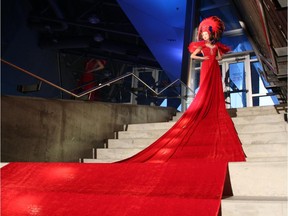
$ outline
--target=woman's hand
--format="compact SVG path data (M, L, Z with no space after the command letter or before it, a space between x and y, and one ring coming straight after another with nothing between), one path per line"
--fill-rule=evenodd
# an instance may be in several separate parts
M222 56L216 56L216 60L221 61L223 59Z
M221 54L219 50L218 50L216 58L216 60L221 61L223 59Z

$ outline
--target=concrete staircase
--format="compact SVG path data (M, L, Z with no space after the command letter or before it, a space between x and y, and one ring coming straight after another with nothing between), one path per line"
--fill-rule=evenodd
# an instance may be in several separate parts
M229 110L247 156L247 162L233 162L229 163L229 171L230 181L228 185L233 192L222 198L221 206L222 216L283 216L287 216L287 124L284 119L285 108L280 106L276 107L272 106L245 108L234 110ZM88 163L94 163L113 162L127 158L137 153L149 145L164 133L180 118L181 114L179 113L169 122L142 124L125 125L122 131L115 133L115 139L109 139L106 148L96 150L97 159L84 159L83 162Z

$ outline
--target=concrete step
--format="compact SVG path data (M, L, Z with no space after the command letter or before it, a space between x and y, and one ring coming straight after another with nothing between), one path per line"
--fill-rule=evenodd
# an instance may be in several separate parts
M227 198L221 200L221 208L222 216L287 216L287 198L279 197L256 197L238 196L235 196Z
M280 133L276 132L278 133L260 133L259 135L243 134L239 134L240 139L243 145L250 145L269 144L273 145L276 144L286 144L287 146L287 132ZM148 146L157 140L156 138L123 138L121 139L108 139L108 148L144 148Z
M255 124L280 123L284 123L284 115L274 114L270 115L262 116L264 115L258 116L249 116L233 118L232 119L235 125L240 125L244 124L251 125L251 123ZM134 130L132 131L139 130L145 130L164 129L168 129L172 127L176 122L171 121L169 122L152 123L134 124L130 124L126 126L125 124L124 129L125 130L129 131Z
M250 157L246 158L246 161L249 162L287 162L287 156L275 156L273 157Z
M267 133L239 133L238 135L242 143L242 144L246 145L253 144L272 144L283 143L287 143L287 132L275 132L269 133L271 132ZM155 132L152 131L151 133L137 133L135 137L133 134L135 133L122 133L119 137L119 139L113 139L115 140L109 139L108 142L108 146L114 148L111 146L117 145L118 142L124 143L126 143L122 145L129 145L129 143L133 143L136 146L147 145L150 143L152 143L158 139L161 136ZM164 130L163 133L165 132Z
M270 106L262 106L250 107L236 108L228 109L226 110L230 113L235 113L233 112L240 113L249 113L253 112L256 113L256 112L260 113L270 111L273 113L284 113L287 106L285 105L277 105L273 106L269 105Z
M118 159L112 159L110 158L106 159L108 158L104 159L98 159L84 158L83 161L83 163L111 163L119 161Z
M272 114L268 115L260 115L250 116L236 117L232 118L233 121L235 125L244 124L249 124L254 123L252 124L269 123L273 123L284 122L284 115L282 114Z
M263 197L267 196L278 197L287 197L287 161L285 162L230 162L228 166L229 170L232 191L234 196L258 196Z
M281 143L277 144L258 144L244 145L242 146L245 153L248 158L261 158L283 157L287 157L287 152L288 154L287 148L287 144L285 143Z
M167 130L171 128L176 122L160 122L158 123L151 123L135 124L129 124L127 127L127 131L131 131L148 130L154 130L163 129Z
M283 144L261 144L247 145L243 145L243 148L248 160L248 161L257 161L257 158L261 159L266 158L266 161L269 161L269 159L275 161L281 161L284 159L283 158L287 157L287 144L281 143ZM124 159L130 157L144 149L146 147L133 146L133 144L130 144L130 148L122 148L120 144L117 148L109 148L97 149L97 159L107 158ZM278 158L281 157L281 160ZM250 160L248 159L250 158L252 159Z
M268 144L283 143L287 143L287 131L283 132L276 132L258 133L238 133L238 135L242 143L249 144Z
M253 117L252 119L251 117L251 121L249 124L235 124L235 127L239 134L240 133L245 133L266 132L277 132L286 131L287 125L287 123L283 121L275 122L274 121L272 125L271 122L263 123L259 123L253 122ZM176 122L162 122L160 123L154 123L138 124L134 124L128 125L127 130L128 131L138 132L137 131L143 132L143 130L148 130L146 131L155 130L167 130L171 128L175 123ZM251 122L252 122L254 123L252 125Z
M138 139L108 139L108 148L145 148L147 147L155 141L157 139L151 138L142 138Z
M278 122L271 124L271 123L249 124L243 124L235 125L235 127L238 133L256 133L273 132L285 132L287 127L287 123L285 122Z
M142 150L144 149L142 148L130 148L132 149L118 148L119 149L114 148L108 149L110 148L105 148L101 149L99 148L97 149L97 153L96 155L97 159L110 159L108 158L120 160L123 159L130 157L136 154Z
M281 105L276 105L278 106L265 106L253 107L249 107L233 109L227 109L227 110L231 117L236 117L251 116L264 115L279 114L283 114L287 111L285 111L285 106ZM177 112L175 116L173 117L172 121L176 121L181 117L183 113L181 112Z
M162 135L168 130L165 129L156 129L158 130L153 130L135 131L119 131L118 134L118 139L125 139L132 138L130 139L141 138L153 138L157 139L158 138Z
M244 146L247 145L256 145L267 144L271 145L280 144L286 144L287 146L287 132L283 132L285 133L261 133L258 135L253 136L250 134L240 134L239 136L241 141ZM124 138L122 139L108 139L108 148L144 148L148 146L157 140L156 138Z
M9 162L0 162L0 168L1 168L9 164Z
M287 124L285 122L282 122L278 123L270 124L272 123L253 124L249 124L251 125L245 124L237 125L235 126L238 133L239 134L244 134L242 133L249 134L265 133L278 132L286 132L287 128ZM167 129L145 129L138 130L120 131L118 133L118 137L119 139L128 138L158 138L164 134L170 127ZM160 124L164 127L165 127L165 124Z

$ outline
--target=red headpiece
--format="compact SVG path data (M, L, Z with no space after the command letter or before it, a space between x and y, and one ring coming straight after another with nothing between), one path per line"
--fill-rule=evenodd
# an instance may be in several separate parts
M219 18L216 16L213 16L206 18L201 22L199 26L198 31L197 39L200 40L202 39L201 33L206 31L207 32L212 36L215 41L217 41L220 39L225 28L224 22Z

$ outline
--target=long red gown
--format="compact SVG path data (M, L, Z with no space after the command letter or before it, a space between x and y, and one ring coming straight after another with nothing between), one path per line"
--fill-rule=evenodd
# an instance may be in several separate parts
M200 74L200 88L193 102L184 114L172 128L153 144L143 151L129 159L124 161L129 162L177 162L185 160L202 159L216 161L245 161L245 156L242 147L233 123L226 109L222 84L220 68L216 57L218 50L223 54L230 50L228 47L218 42L212 49L206 46L204 41L199 42L192 42L189 46L189 51L192 53L196 48L200 47L204 56L208 56L210 58L202 62Z
M189 46L191 51L200 45L204 54L211 58L202 63L200 88L193 102L177 123L158 140L149 147L133 157L118 163L106 164L52 163L11 163L1 169L1 216L33 215L42 216L61 216L65 215L76 216L80 215L115 216L218 216L227 168L228 161L244 161L245 157L232 121L226 110L223 96L219 65L215 58L218 47L225 52L221 44L217 44L213 50L200 43L193 43Z

